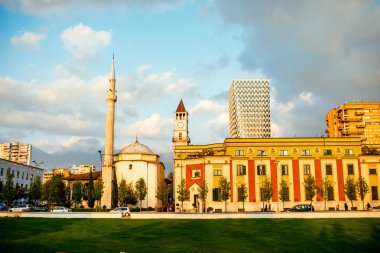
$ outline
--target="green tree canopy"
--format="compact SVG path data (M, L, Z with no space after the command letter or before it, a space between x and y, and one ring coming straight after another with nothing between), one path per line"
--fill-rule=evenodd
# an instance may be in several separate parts
M11 170L10 168L7 169L6 178L6 182L2 192L2 198L7 202L5 203L9 206L15 198L16 194L16 192L13 183L13 179L14 175L12 175Z
M126 206L127 187L126 180L124 179L122 179L119 185L118 190L118 197L119 205L122 206Z
M354 178L350 177L347 177L344 186L344 190L345 194L350 201L351 203L351 209L353 206L353 200L356 200L357 198L356 186Z
M163 211L163 207L166 207L168 204L168 200L169 188L165 181L160 181L158 185L156 191L156 195L154 196L158 199L157 200L161 201L161 211Z
M365 180L363 176L361 176L357 179L356 184L357 194L360 198L362 201L363 207L363 211L364 209L364 201L365 197L369 191L369 186L367 182Z
M89 208L93 208L94 206L95 200L93 196L94 188L94 184L93 179L92 170L90 170L90 174L88 186L88 200L87 200Z
M246 184L242 183L238 189L238 200L243 202L243 209L245 209L244 205L246 198L247 200L248 194L248 189L246 185Z
M304 183L306 199L311 201L311 205L316 194L316 182L314 176L309 175L304 179Z
M327 177L323 177L322 180L322 184L319 186L317 186L317 192L324 200L324 210L326 210L327 201L328 197L328 191L330 187L333 187L334 183Z
M61 175L53 174L52 178L46 182L43 186L42 199L45 200L51 205L55 203L63 203L65 200L66 195L65 197L66 192L65 190L65 186L62 180L62 176Z
M219 186L221 190L221 200L225 202L225 212L227 212L227 200L229 199L230 195L230 184L225 176L224 176L220 178L219 182Z
M184 179L182 179L180 183L177 187L177 197L179 202L180 200L181 204L181 210L183 210L183 202L187 200L189 197L190 192L189 191L187 188L186 184L186 180Z
M101 205L101 203L100 202L103 195L104 189L104 183L101 177L99 177L97 181L96 181L94 185L94 189L93 196L96 201L97 201L97 206L99 210Z
M29 190L29 194L32 201L39 200L42 196L42 181L40 177L38 175L33 182L31 184Z
M136 191L137 196L139 200L140 210L141 212L141 206L142 200L144 200L147 194L147 187L144 179L142 177L138 179L135 185Z
M272 199L273 195L273 190L271 182L271 180L268 176L264 176L264 178L262 180L262 198L263 204L264 206L264 201L267 201L268 205L269 207L270 205L270 200Z
M82 183L82 182L78 180L74 182L72 189L72 200L74 201L75 207L75 209L80 202L81 202L83 194Z
M202 201L203 204L202 207L204 213L206 209L206 204L208 192L209 190L208 185L206 181L207 180L203 180L201 186L199 187L198 188L199 197Z

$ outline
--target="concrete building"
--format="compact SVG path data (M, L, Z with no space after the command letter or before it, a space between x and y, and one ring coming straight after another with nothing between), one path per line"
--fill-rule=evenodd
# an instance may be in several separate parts
M90 171L94 172L96 171L96 167L93 165L81 165L77 166L73 165L70 169L70 174L80 174L89 173Z
M6 179L7 170L9 169L13 176L13 183L15 188L24 189L26 192L30 188L30 184L38 177L43 178L44 170L40 168L19 163L3 159L0 158L0 184L5 185L7 178ZM26 201L28 200L17 200L20 202Z
M17 142L11 142L7 143L1 143L0 146L0 158L2 159L9 160L14 162L23 164L28 165L30 165L31 161L31 154L32 146L29 144L25 144Z
M114 156L114 164L116 172L116 176L118 184L124 179L128 183L132 182L132 185L135 186L135 183L141 178L143 178L147 186L147 195L141 204L142 207L160 208L161 204L155 196L158 185L164 181L164 164L159 160L159 156L155 154L150 148L145 145L140 143L136 140L135 142L124 147L119 153Z
M327 126L326 132L328 137L360 137L363 142L363 145L371 148L380 149L380 102L348 102L329 111L326 116L325 119Z
M267 138L271 137L270 110L270 91L269 80L261 79L255 80L233 80L229 92L229 108L230 138Z
M176 189L183 178L186 182L186 186L189 191L189 198L184 203L184 209L201 211L199 207L203 201L199 199L199 189L205 180L209 189L206 201L206 206L211 207L215 210L224 210L224 203L221 199L219 181L221 177L226 177L230 187L230 195L227 206L228 211L237 211L243 208L242 200L238 194L243 183L247 188L248 196L245 202L245 211L260 211L263 207L262 197L261 193L265 179L269 180L273 190L273 196L270 203L272 211L281 211L285 208L289 208L296 204L310 203L304 185L305 180L309 175L315 178L317 186L321 186L324 179L328 179L332 184L328 187L327 208L333 209L338 205L342 209L345 203L350 204L344 192L344 186L346 179L351 177L355 179L362 175L370 185L372 191L365 197L365 202L369 202L373 206L379 205L378 196L378 188L380 184L378 173L380 166L379 156L361 156L361 149L362 145L360 137L337 137L335 138L227 138L224 142L205 145L177 145L174 141L174 185ZM324 199L318 193L313 199L313 204L316 210L324 210ZM279 189L283 180L289 188L283 202L280 198ZM361 201L354 201L354 206L360 209L362 205ZM182 205L175 190L175 202L180 206ZM178 123L176 118L174 124Z

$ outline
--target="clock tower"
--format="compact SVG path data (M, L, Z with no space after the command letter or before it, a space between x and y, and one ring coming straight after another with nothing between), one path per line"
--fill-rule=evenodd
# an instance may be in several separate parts
M188 136L188 113L185 108L182 99L181 100L179 104L175 113L174 126L174 133L173 142L175 146L178 146L189 145L190 141L190 139Z

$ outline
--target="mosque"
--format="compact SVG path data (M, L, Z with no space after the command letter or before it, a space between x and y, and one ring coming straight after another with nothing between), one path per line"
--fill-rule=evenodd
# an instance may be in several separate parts
M126 146L118 153L114 155L114 134L115 112L115 105L117 100L116 91L115 64L113 58L106 100L107 106L105 139L104 160L102 168L102 177L104 184L104 191L101 202L101 205L107 208L112 208L112 189L114 180L116 180L118 185L124 179L128 183L132 182L133 187L138 179L143 178L147 186L147 195L141 204L142 207L147 207L158 208L162 206L155 196L157 187L160 183L164 181L164 164L160 160L158 155L153 152L150 148L136 140L132 143Z

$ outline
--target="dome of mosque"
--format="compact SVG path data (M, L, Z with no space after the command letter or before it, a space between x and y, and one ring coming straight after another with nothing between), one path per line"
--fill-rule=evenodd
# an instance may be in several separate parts
M120 154L154 154L152 150L148 147L145 145L140 143L136 140L135 142L124 147L120 152Z

